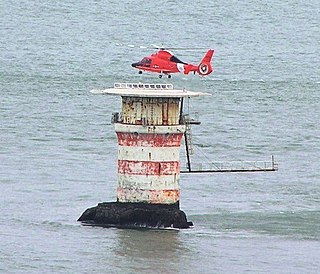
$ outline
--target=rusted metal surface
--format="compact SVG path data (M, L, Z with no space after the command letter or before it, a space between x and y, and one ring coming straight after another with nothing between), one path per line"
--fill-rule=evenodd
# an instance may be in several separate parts
M158 191L156 190L151 190L149 194L150 199L152 203L172 204L173 204L179 201L180 195L180 190L176 189L167 189L165 190Z
M147 126L135 125L119 123L115 123L115 131L117 132L132 133L145 133L152 134L150 133L157 134L179 134L184 133L185 129L186 129L185 125L181 125L167 126L164 125L160 126Z
M121 174L145 175L155 175L159 176L164 175L170 175L179 174L180 172L180 164L178 161L164 162L137 161L119 160L118 161L118 173Z
M128 188L133 189L135 188L145 190L159 190L174 189L178 189L179 184L179 180L180 178L176 174L166 175L158 176L160 175L143 175L123 174L119 174L119 182L118 186L124 188Z
M122 105L121 120L115 118L115 129L118 141L118 178L117 199L121 202L141 202L165 204L175 204L179 202L180 188L179 184L180 176L180 148L183 135L185 131L185 125L180 123L181 101L181 97L175 96L162 97L155 94L159 91L148 92L153 96L133 96L122 95ZM136 91L126 90L126 92L137 94L142 91Z
M117 198L119 202L146 202L154 204L174 204L174 203L179 201L180 195L180 193L178 189L155 190L146 190L135 188L134 189L118 187L117 190L117 194L118 194Z
M180 159L180 148L178 147L139 147L123 146L119 146L118 151L118 160L143 161L165 162L172 161L179 161Z
M162 134L152 133L148 134L144 133L137 133L117 132L118 142L119 146L130 146L153 147L178 147L180 146L183 134L182 133L178 134L168 134L170 133Z
M183 98L195 97L209 94L198 92L192 92L185 89L174 89L171 84L116 83L113 88L101 90L92 90L91 92L95 93L122 96L122 107L121 112L113 114L112 121L114 123L118 141L118 178L117 199L121 202L140 202L175 205L179 203L180 188L179 184L180 176L180 149L182 137L186 129L185 124L181 118Z
M122 104L122 115L123 123L127 124L146 125L179 125L179 106L180 98L151 98L129 97L123 97Z
M123 202L145 202L152 203L173 204L179 201L180 156L180 148L183 132L185 128L180 126L153 126L150 133L149 127L145 127L141 125L130 125L116 124L116 131L118 139L118 181L117 200Z

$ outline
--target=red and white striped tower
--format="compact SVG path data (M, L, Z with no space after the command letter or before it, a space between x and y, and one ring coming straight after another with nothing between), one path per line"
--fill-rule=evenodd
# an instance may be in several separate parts
M125 203L141 203L175 205L179 208L180 190L179 182L180 174L180 147L183 135L185 131L185 125L181 117L182 98L206 95L204 93L173 89L172 84L144 84L116 83L113 88L107 89L100 92L104 94L117 95L122 97L122 109L121 113L113 113L113 120L118 140L118 176L117 201Z
M122 96L122 108L121 113L113 113L113 120L118 140L118 173L117 202L108 202L100 203L96 206L88 209L80 216L79 221L95 225L126 227L189 228L193 222L188 222L185 213L179 209L180 191L179 181L180 175L180 148L182 137L187 135L185 122L182 114L183 98L207 95L207 93L195 92L173 88L172 84L143 84L117 83L113 88L102 90L93 90L92 93ZM235 171L277 171L273 161L272 168L242 169L231 169Z

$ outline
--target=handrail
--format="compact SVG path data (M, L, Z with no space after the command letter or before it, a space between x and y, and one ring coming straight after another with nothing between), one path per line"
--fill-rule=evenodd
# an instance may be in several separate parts
M173 89L173 85L171 84L153 84L135 83L114 83L114 88L119 89L145 89L164 90L171 90Z
M273 155L271 161L225 161L227 162L218 161L206 163L193 163L191 173L197 173L218 172L245 172L268 171L278 171L278 164L274 160ZM190 171L181 170L181 173L189 173Z

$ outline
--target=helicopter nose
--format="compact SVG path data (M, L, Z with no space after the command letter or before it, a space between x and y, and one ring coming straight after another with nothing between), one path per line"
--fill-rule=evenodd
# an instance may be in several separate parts
M137 67L138 65L138 63L132 63L132 67Z

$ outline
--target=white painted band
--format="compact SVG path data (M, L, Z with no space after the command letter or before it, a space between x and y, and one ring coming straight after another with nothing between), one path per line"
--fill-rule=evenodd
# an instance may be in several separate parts
M152 133L165 134L170 133L168 134L180 133L184 133L185 131L185 125L162 126L152 126L132 125L119 123L115 123L115 131L117 132L121 132L136 133L134 132L141 133Z
M122 174L118 174L118 186L122 188L127 188L141 190L163 190L174 189L179 190L179 174L175 175L164 175L160 176L148 175L142 175Z
M147 190L135 189L117 187L117 200L120 202L144 202L152 204L174 204L178 202L180 197L180 191L175 189L173 190Z
M160 162L165 161L163 162L174 161L179 161L180 157L180 147L141 147L123 146L119 146L118 149L118 160L141 161L151 161Z

